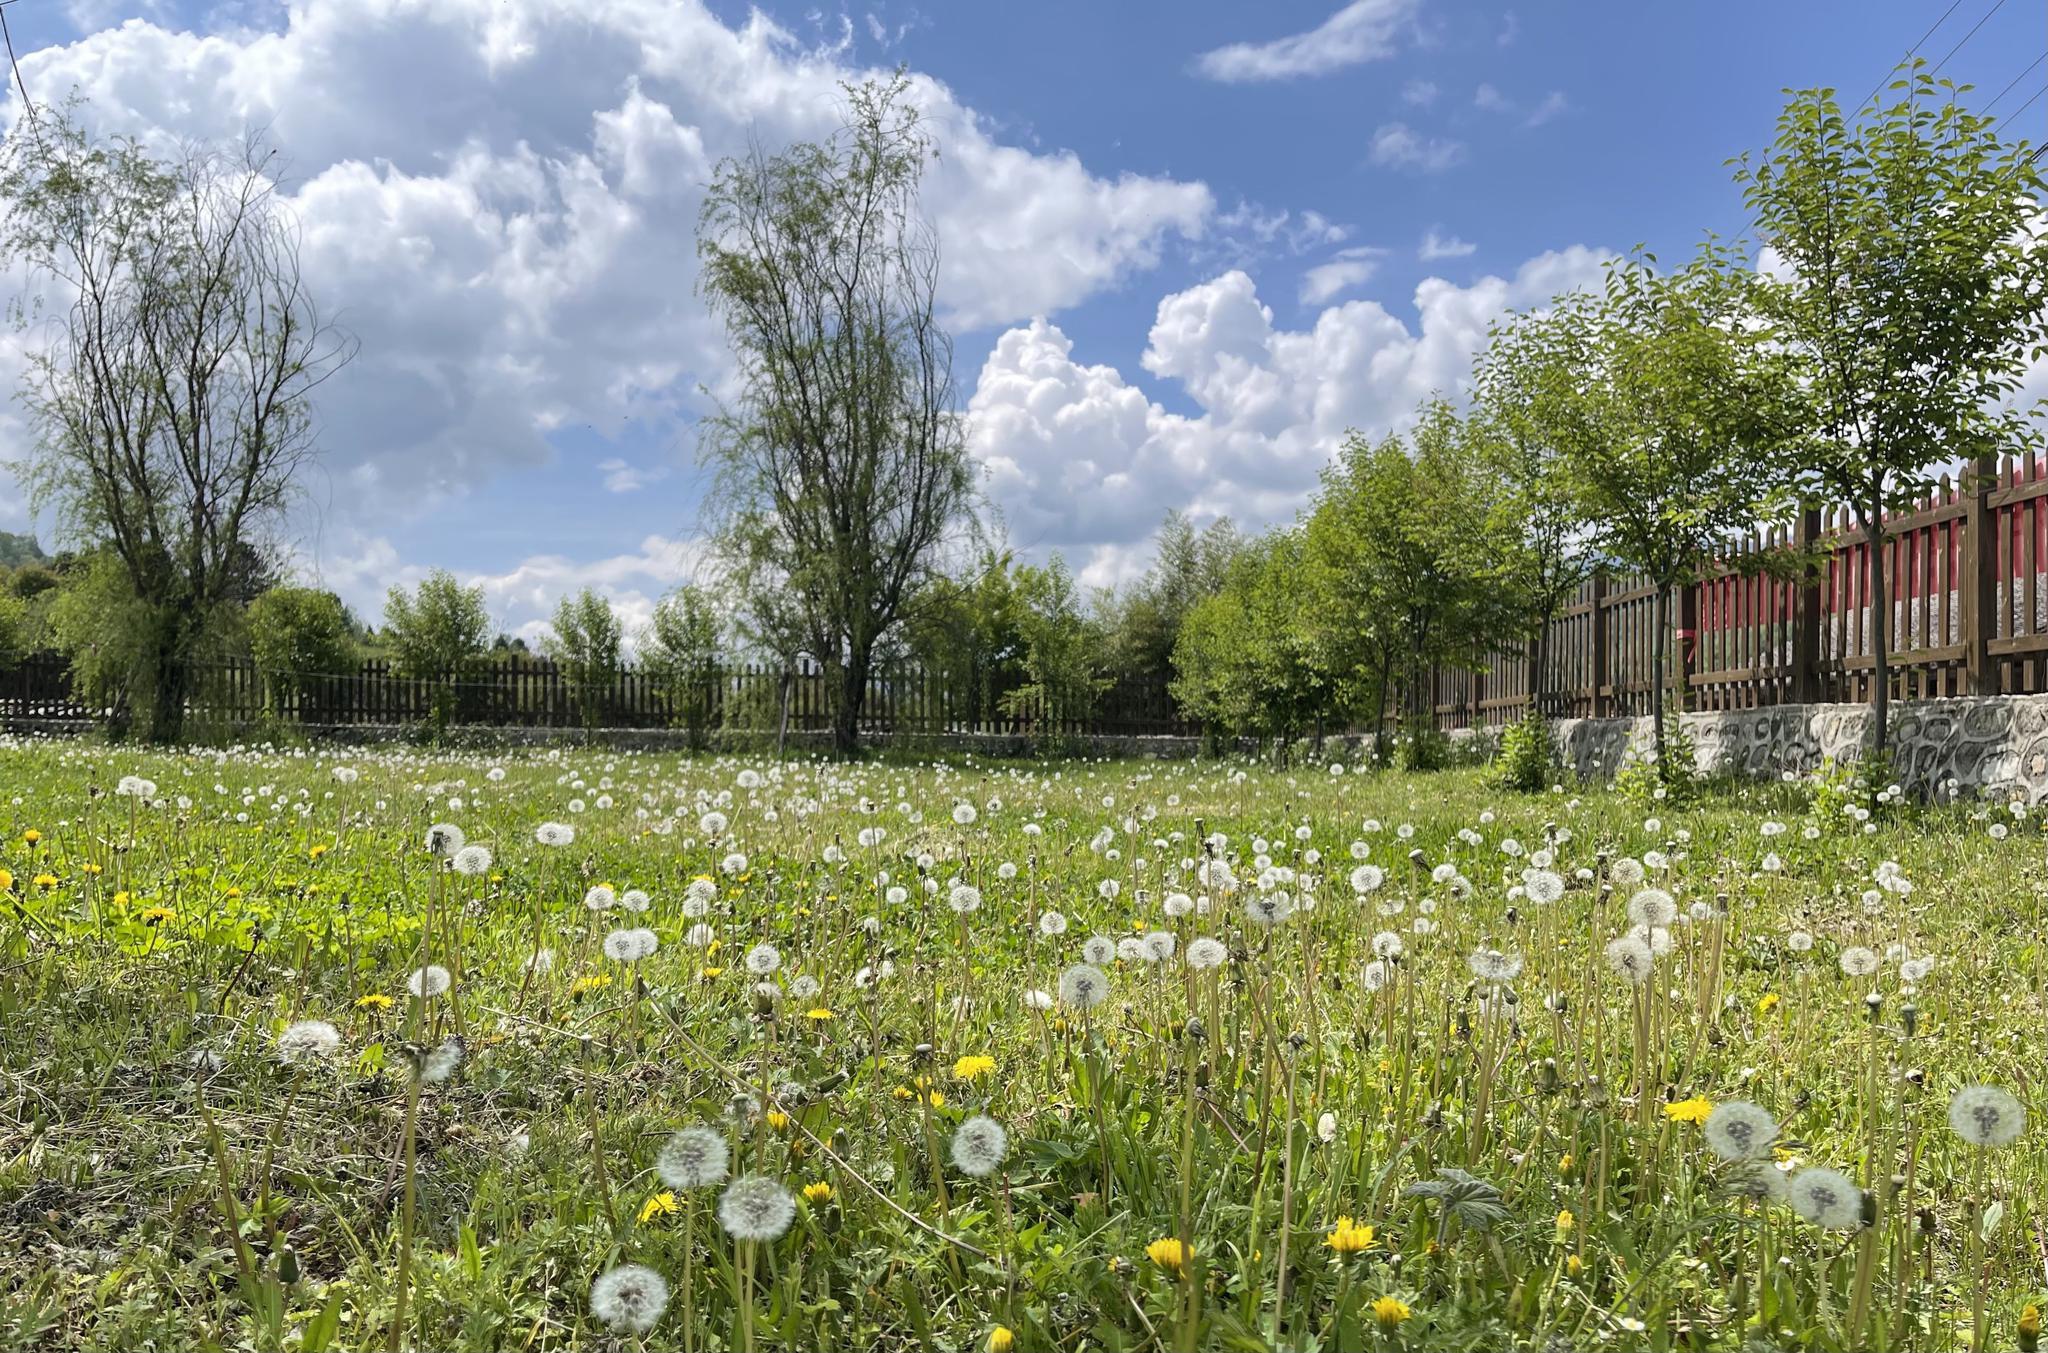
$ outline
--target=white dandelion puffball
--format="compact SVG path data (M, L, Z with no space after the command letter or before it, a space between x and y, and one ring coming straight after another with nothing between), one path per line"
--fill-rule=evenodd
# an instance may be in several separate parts
M1615 883L1625 886L1633 886L1641 882L1644 876L1644 868L1638 860L1627 856L1614 861L1610 869L1610 876Z
M1190 913L1194 908L1194 899L1185 893L1176 891L1167 894L1162 903L1162 909L1169 918L1180 918Z
M1877 971L1880 961L1876 951L1864 946L1853 946L1843 949L1838 958L1840 969L1846 975L1855 977L1869 976Z
M486 847L475 845L468 845L455 852L452 861L452 867L456 873L468 876L484 875L491 867L493 859L491 852Z
M625 1264L610 1269L595 1279L590 1294L590 1308L593 1316L613 1330L643 1336L659 1322L669 1299L668 1283L653 1269L637 1264Z
M715 839L723 835L728 829L729 821L725 814L715 811L709 811L700 816L698 824L699 829L706 837Z
M422 1060L419 1073L422 1081L431 1084L441 1084L451 1079L466 1055L466 1043L458 1036L451 1036L427 1053Z
M443 823L430 826L426 834L425 843L430 853L441 858L452 857L464 847L466 839L462 830L450 824Z
M608 910L616 904L617 898L613 889L607 885L599 884L590 888L584 896L583 905L594 912Z
M1483 981L1495 983L1509 983L1519 977L1524 965L1521 956L1507 953L1491 947L1476 950L1469 956L1468 965L1473 975Z
M444 994L452 987L452 976L445 967L430 964L413 971L407 978L407 988L413 996L423 999L430 999Z
M1799 1172L1790 1179L1790 1204L1801 1217L1824 1229L1847 1230L1860 1227L1863 1219L1863 1201L1861 1189L1846 1176L1831 1169L1812 1167Z
M619 904L627 910L636 913L643 913L650 909L653 900L646 891L638 889L630 889L619 895Z
M1083 963L1100 966L1106 965L1116 958L1116 943L1107 937L1097 935L1083 943L1082 952Z
M701 876L691 880L685 890L686 914L699 915L717 898L717 886L711 878ZM695 912L688 912L687 908L693 904L699 909Z
M278 1035L277 1046L280 1054L286 1061L302 1061L330 1057L339 1050L341 1043L339 1031L332 1023L320 1020L306 1020L293 1023Z
M1661 889L1645 888L1632 895L1627 906L1628 917L1635 926L1650 928L1669 927L1677 918L1677 906L1671 894Z
M1977 1085L1960 1089L1952 1099L1948 1114L1949 1126L1965 1141L1979 1147L2004 1147L2016 1140L2025 1129L2025 1109L2018 1099L2006 1090L1995 1086Z
M1534 869L1525 877L1524 884L1525 894L1532 904L1545 905L1554 903L1561 899L1565 890L1565 882L1561 876L1546 869Z
M1813 948L1814 938L1812 934L1804 930L1794 930L1788 934L1786 942L1788 950L1797 953L1807 953Z
M1653 963L1653 955L1649 944L1633 935L1611 940L1605 948L1605 957L1611 971L1633 984L1640 985L1649 978Z
M977 1115L964 1121L955 1131L951 1145L951 1156L955 1167L964 1174L974 1177L984 1177L994 1172L1002 1162L1007 1152L1008 1139L1005 1129L993 1119L985 1115Z
M1052 1009L1055 1003L1051 994L1042 990L1032 989L1025 992L1021 1000L1025 1007L1036 1012L1043 1012Z
M744 1241L772 1241L785 1233L795 1218L795 1203L789 1192L779 1183L764 1176L752 1175L735 1180L720 1195L717 1212L721 1226L736 1239Z
M652 955L658 947L658 938L651 929L619 929L610 932L604 941L603 950L606 956L615 961L626 963L636 962Z
M574 843L575 835L574 828L565 824L551 822L542 824L535 830L535 839L541 845L551 847L566 847Z
M745 872L749 862L746 854L739 852L733 852L724 856L720 862L720 870L727 875L736 875Z
M1372 938L1371 947L1376 958L1383 960L1392 960L1400 958L1405 948L1405 942L1399 933L1390 930L1377 932Z
M1765 1155L1778 1132L1776 1121L1770 1113L1754 1103L1736 1100L1720 1103L1708 1115L1703 1125L1704 1138L1709 1149L1721 1159L1731 1161L1751 1160Z
M978 910L982 903L982 893L978 888L962 883L955 882L948 893L948 904L951 910L960 915L970 914Z
M1376 891L1384 883L1384 873L1379 867L1369 864L1361 864L1350 872L1349 879L1350 885L1356 894L1362 897Z
M1198 971L1213 969L1220 966L1228 957L1227 947L1218 940L1208 937L1201 937L1190 942L1186 949L1185 960L1189 967Z
M772 945L764 942L753 946L746 954L743 961L744 966L749 973L759 977L764 977L772 974L780 968L782 961L781 953Z
M722 1183L729 1171L729 1149L726 1136L706 1126L692 1126L674 1133L659 1151L656 1163L656 1173L670 1188L686 1190L706 1188Z
M1065 915L1057 911L1047 911L1039 917L1039 930L1044 936L1053 937L1065 933L1068 924Z
M1160 930L1148 932L1142 939L1143 955L1147 961L1160 962L1171 958L1175 950L1176 940L1172 932Z
M1085 963L1072 965L1062 973L1058 984L1060 1001L1078 1010L1086 1011L1105 1000L1109 994L1109 979L1101 968Z
M953 807L951 815L954 823L962 827L971 825L977 820L978 813L974 806L965 802L960 802Z

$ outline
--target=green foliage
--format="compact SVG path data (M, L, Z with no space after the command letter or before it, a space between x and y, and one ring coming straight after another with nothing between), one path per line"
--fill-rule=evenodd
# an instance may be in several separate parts
M938 674L960 698L966 717L978 721L998 711L1005 697L1028 679L1024 667L1025 644L1014 559L1009 551L987 549L979 556L971 572L964 578L936 577L926 582L907 611L901 638L903 650L926 671Z
M708 738L716 700L714 685L719 673L723 624L707 590L685 583L658 601L639 655L642 668L652 675L666 696L677 724L687 731L692 747L702 747Z
M0 569L18 568L42 562L46 557L34 535L0 532Z
M28 602L10 593L0 592L0 668L27 656L30 649L31 622Z
M348 675L357 662L352 622L342 601L330 591L297 587L278 587L263 593L247 610L247 634L250 651L265 684L267 703L273 713L287 713L325 675Z
M1308 595L1307 546L1299 531L1276 531L1247 545L1230 564L1221 591L1194 604L1176 640L1174 696L1191 717L1222 734L1288 740L1305 732L1328 707L1329 684L1314 628L1316 617L1301 601Z
M1662 715L1663 738L1661 747L1654 742L1648 750L1632 758L1615 773L1615 788L1625 796L1642 804L1663 803L1679 806L1694 799L1707 783L1698 763L1696 743L1675 701L1666 703Z
M561 671L587 728L601 727L622 665L622 627L607 598L586 586L575 598L564 598L557 606L543 649Z
M1060 737L1065 723L1085 721L1092 712L1096 698L1110 683L1099 673L1097 636L1083 613L1078 593L1064 560L1056 552L1048 566L1019 568L1016 583L1018 629L1024 645L1022 663L1027 681L1003 697L1003 708L1014 717L1036 719L1041 736Z
M2032 363L2048 351L2048 233L2041 228L2044 185L2036 151L2024 141L2006 140L1991 117L1971 113L1957 101L1958 89L1915 60L1901 67L1889 102L1879 100L1845 116L1832 88L1800 90L1783 110L1773 146L1737 174L1761 239L1782 265L1753 273L1747 291L1758 334L1782 355L1796 377L1785 463L1799 491L1813 501L1846 503L1875 545L1886 514L1913 504L1932 487L1936 471L1957 461L2039 447L2042 425L2015 397ZM1886 745L1888 615L1883 606L1872 612L1878 748ZM1871 595L1885 595L1885 549L1871 548Z
M413 678L455 680L468 675L485 654L491 628L482 586L463 587L451 572L438 569L431 571L410 594L396 586L388 592L384 610L385 618L384 641L391 648L398 672Z
M1519 720L1503 730L1498 752L1493 763L1491 782L1503 788L1523 793L1541 793L1557 782L1560 766L1552 723L1533 707Z

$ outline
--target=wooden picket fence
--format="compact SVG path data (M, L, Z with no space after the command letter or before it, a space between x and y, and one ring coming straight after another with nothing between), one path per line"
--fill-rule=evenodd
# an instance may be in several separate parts
M1956 482L1945 476L1925 499L1887 520L1884 543L1892 695L1899 699L2048 692L2048 459L2007 457L1973 463ZM1745 541L1672 596L1666 653L1669 694L1689 709L1729 710L1808 702L1868 702L1875 691L1874 622L1866 540L1845 509L1808 511L1795 526ZM1651 652L1655 621L1655 590L1640 577L1612 576L1589 580L1551 626L1545 652L1544 703L1558 716L1643 715L1652 709ZM1433 674L1436 720L1442 729L1500 725L1521 718L1528 705L1528 652L1498 652L1468 669ZM1821 557L1813 577L1785 578L1744 566L1763 552L1789 549Z
M586 697L551 661L525 656L495 660L454 681L401 676L386 659L366 659L349 672L297 674L280 688L247 660L193 664L187 719L232 727L250 727L272 720L322 728L417 725L438 722L464 726L651 729L685 727L685 705L694 706L704 728L771 733L781 726L786 681L789 730L803 734L829 731L833 704L825 674L811 664L787 672L760 664L730 664L708 677L686 702L653 674L630 667ZM863 736L993 734L1039 737L1184 734L1196 731L1181 719L1163 682L1122 679L1103 692L1081 718L1033 702L1012 713L951 674L895 663L870 675L860 727ZM0 671L0 721L100 721L119 712L92 707L73 689L68 663L58 654L40 653Z

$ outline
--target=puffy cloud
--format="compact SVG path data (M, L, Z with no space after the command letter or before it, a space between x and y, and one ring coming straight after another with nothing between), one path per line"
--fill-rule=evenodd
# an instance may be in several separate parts
M1369 162L1375 166L1415 170L1427 173L1443 172L1461 162L1465 155L1465 144L1454 139L1431 136L1419 133L1405 123L1397 121L1379 126L1373 135L1368 152Z
M1404 32L1412 26L1419 0L1353 0L1312 30L1261 43L1238 42L1206 52L1197 60L1195 69L1207 78L1227 82L1273 81L1322 74L1393 55Z
M1374 437L1406 427L1421 402L1434 393L1458 396L1490 323L1503 312L1597 283L1605 253L1577 246L1530 259L1512 278L1489 276L1462 287L1434 277L1414 292L1418 323L1413 329L1373 300L1354 300L1322 310L1307 330L1278 329L1248 274L1234 270L1161 300L1141 364L1153 377L1176 382L1201 412L1191 416L1164 409L1110 366L1078 363L1066 334L1044 319L1005 332L986 362L970 404L972 448L1019 547L1036 552L1058 547L1074 555L1091 583L1127 577L1165 507L1179 507L1202 520L1227 515L1254 526L1283 519L1304 504L1319 474L1350 429Z
M55 99L76 88L96 124L166 146L191 139L230 143L261 127L281 153L287 197L301 224L304 279L327 312L361 340L360 357L320 393L330 538L394 512L412 518L499 473L566 455L552 433L684 421L730 377L724 339L695 293L694 229L706 182L721 157L830 133L841 117L840 81L859 77L845 42L810 48L757 12L729 27L697 0L295 0L262 26L223 21L212 31L184 31L142 18L21 56L26 85ZM1216 208L1204 184L1140 175L1096 176L1071 154L1037 154L1011 145L940 81L912 74L910 90L942 152L927 178L925 203L942 240L941 303L955 327L996 326L1067 308L1153 264L1171 241L1205 236ZM600 439L581 438L594 472L617 477ZM19 350L0 350L0 381L19 371Z

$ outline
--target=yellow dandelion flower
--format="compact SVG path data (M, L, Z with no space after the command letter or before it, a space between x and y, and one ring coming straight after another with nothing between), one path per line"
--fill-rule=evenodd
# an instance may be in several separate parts
M14 885L14 878L10 871L0 868L0 892L7 892L12 890Z
M766 1120L769 1127L774 1130L779 1131L785 1130L788 1126L790 1121L789 1115L778 1110L769 1110L766 1115Z
M91 876L95 876L103 873L103 867L96 863L88 862L80 866L80 871L85 874Z
M1408 1304L1396 1297L1389 1295L1376 1298L1369 1307L1375 1321L1383 1330L1392 1331L1410 1318L1412 1311Z
M354 1003L356 1008L381 1010L392 1008L393 1000L390 996L380 993L368 993L357 998Z
M39 830L31 828L23 833L22 840L27 844L32 846L36 844L43 838Z
M1781 999L1778 993L1768 992L1761 997L1757 1003L1756 1009L1759 1016L1768 1015L1780 1004Z
M828 1182L817 1181L803 1186L802 1195L807 1201L815 1205L820 1205L830 1202L835 1194L833 1188Z
M327 843L315 843L308 851L309 859L317 861L332 849Z
M993 1058L983 1055L966 1055L956 1060L952 1072L957 1079L972 1080L996 1070L996 1063Z
M1359 1225L1349 1216L1339 1216L1333 1229L1326 1239L1325 1244L1338 1254L1351 1254L1371 1249L1375 1244L1375 1229L1369 1225Z
M834 1012L828 1008L820 1006L811 1008L805 1012L805 1019L815 1023L823 1023L831 1021L835 1018Z
M1567 1257L1565 1266L1567 1274L1575 1276L1582 1272L1584 1265L1582 1257L1575 1253Z
M1697 1124L1703 1123L1712 1111L1714 1107L1713 1103L1704 1097L1696 1096L1680 1102L1664 1105L1664 1111L1667 1119L1674 1122L1683 1122Z
M160 906L153 906L143 910L139 915L139 920L144 924L150 926L158 926L175 919L176 913L171 909Z
M1575 1225L1575 1218L1572 1212L1567 1209L1562 1209L1557 1215L1555 1222L1556 1235L1561 1239L1572 1231Z
M725 970L722 966L707 966L700 970L700 978L707 980L714 979L722 975Z
M1191 1249L1177 1238L1168 1237L1155 1240L1146 1247L1145 1253L1152 1262L1162 1268L1181 1274L1192 1255Z
M608 974L592 974L580 977L572 984L571 993L572 997L579 997L600 990L612 984L612 977Z
M1013 1331L1005 1326L998 1325L991 1330L987 1342L988 1353L1011 1353L1015 1346L1015 1336Z
M675 1214L679 1210L674 1192L665 1190L650 1196L639 1210L638 1219L641 1224L645 1224L657 1217Z
M46 889L56 887L60 880L54 875L46 872L36 875L32 881L35 885Z

